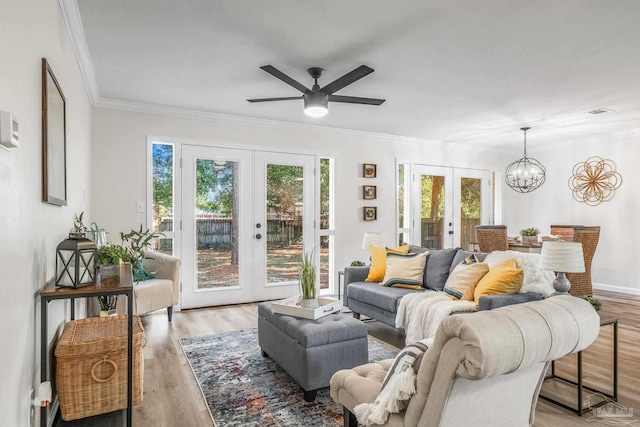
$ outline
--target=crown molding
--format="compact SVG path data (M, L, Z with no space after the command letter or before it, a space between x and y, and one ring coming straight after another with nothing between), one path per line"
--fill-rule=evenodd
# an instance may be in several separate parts
M91 59L85 37L79 10L77 0L59 0L61 11L68 30L73 48L92 107L100 100L99 92Z
M445 146L452 144L439 141L371 132L306 124L248 117L178 108L165 106L103 98L99 98L93 107L100 108L182 118L216 122L226 124L248 125L311 132L321 134L344 135L360 139L410 144L414 145L427 143Z

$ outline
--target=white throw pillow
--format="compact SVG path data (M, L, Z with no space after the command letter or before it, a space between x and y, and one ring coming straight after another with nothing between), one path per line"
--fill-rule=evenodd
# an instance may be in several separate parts
M529 292L539 294L544 297L548 297L555 291L552 284L555 278L555 274L551 271L540 269L538 266L540 254L515 251L493 251L487 255L484 261L488 264L490 269L498 265L511 258L515 259L517 268L523 269L524 275L523 284L518 293Z
M422 289L423 278L426 261L427 252L423 253L399 254L387 253L386 273L382 285L385 286L398 287L418 290Z

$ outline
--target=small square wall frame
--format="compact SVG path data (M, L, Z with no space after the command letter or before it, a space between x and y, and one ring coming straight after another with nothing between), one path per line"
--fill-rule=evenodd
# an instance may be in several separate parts
M363 219L366 221L370 221L377 220L377 207L363 207Z

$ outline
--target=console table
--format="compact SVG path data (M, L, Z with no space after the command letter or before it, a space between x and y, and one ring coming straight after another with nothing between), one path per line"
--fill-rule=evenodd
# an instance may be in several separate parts
M551 380L555 380L570 384L577 388L577 407L572 407L540 393L540 398L546 400L571 411L581 416L586 413L609 402L608 398L613 401L617 401L618 395L618 319L610 316L601 316L600 321L600 327L611 325L613 329L613 340L612 351L613 361L612 384L612 394L584 385L583 378L583 358L582 351L577 353L577 382L563 377L556 373L555 365L555 361L551 361L551 374L545 377L544 381ZM583 390L585 390L602 395L606 398L601 402L590 404L588 408L584 408L583 395Z
M127 427L132 427L132 417L133 351L133 281L131 264L120 264L120 279L118 284L113 286L103 286L99 284L77 288L57 287L53 281L40 291L41 305L41 382L48 381L48 344L47 339L48 317L47 310L49 302L53 300L70 299L71 303L70 315L71 320L75 320L75 299L79 298L117 295L121 294L127 296L128 332L127 363ZM48 407L41 407L40 427L47 427L48 415Z

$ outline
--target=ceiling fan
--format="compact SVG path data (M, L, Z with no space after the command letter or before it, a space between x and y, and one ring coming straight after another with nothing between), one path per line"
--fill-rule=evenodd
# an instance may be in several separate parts
M305 114L312 117L320 117L325 116L328 112L328 102L337 102L357 104L380 105L386 100L382 99L366 98L349 96L333 95L338 91L373 72L374 70L368 66L362 65L332 82L321 88L318 84L318 80L324 72L324 69L319 67L312 67L307 70L309 74L314 80L314 84L311 89L308 88L292 78L270 65L259 67L268 73L293 87L303 93L303 96L253 99L248 99L249 102L264 102L303 99L305 107Z

